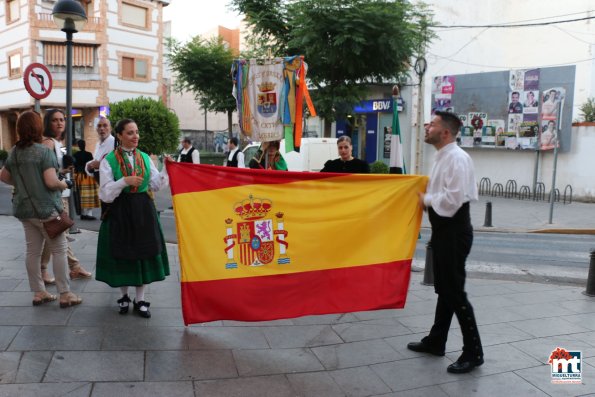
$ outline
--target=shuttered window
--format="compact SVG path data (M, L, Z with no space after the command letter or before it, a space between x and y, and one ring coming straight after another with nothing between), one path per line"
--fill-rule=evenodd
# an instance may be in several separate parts
M143 80L147 79L148 73L148 65L147 60L124 56L122 59L122 77L128 79L136 79Z
M63 43L44 43L44 62L46 65L57 66L66 66L66 45ZM91 45L83 45L75 44L73 47L73 67L93 67L95 63L95 51L96 47Z
M20 53L16 53L9 56L9 76L12 77L19 77L21 74L21 55Z
M143 28L147 28L148 16L148 9L146 8L123 2L122 1L121 14L121 20L123 24L125 24Z
M18 20L20 17L20 0L7 0L6 5L6 23L9 23Z

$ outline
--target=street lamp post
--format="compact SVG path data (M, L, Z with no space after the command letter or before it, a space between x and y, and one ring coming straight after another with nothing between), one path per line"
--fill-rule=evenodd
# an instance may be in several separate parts
M72 156L72 84L73 34L82 29L87 20L85 11L79 2L74 0L59 0L53 8L52 15L55 23L59 29L66 33L66 116L66 148L68 156ZM72 193L69 198L69 211L72 217L74 215Z
M423 94L424 88L423 84L424 80L424 75L427 68L427 60L422 56L417 58L414 64L414 70L419 78L418 91L417 118L417 127L415 143L415 160L414 174L420 174L422 170L421 169L423 154L422 138L423 134L423 128L422 130L423 122L422 118L423 116Z

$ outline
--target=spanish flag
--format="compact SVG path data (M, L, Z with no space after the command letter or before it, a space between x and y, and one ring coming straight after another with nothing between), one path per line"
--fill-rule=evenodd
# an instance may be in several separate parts
M410 276L410 268L423 213L418 205L418 192L426 189L427 177L412 175L376 175L293 172L245 169L184 163L168 162L167 166L173 200L181 268L182 309L185 324L223 320L260 321L311 315L404 307Z

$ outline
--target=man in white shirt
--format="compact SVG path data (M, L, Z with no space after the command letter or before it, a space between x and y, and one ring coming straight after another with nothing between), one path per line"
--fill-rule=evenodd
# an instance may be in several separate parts
M99 168L101 160L115 148L115 139L111 134L111 122L106 118L101 115L96 127L96 130L99 136L99 141L96 145L92 161L86 163L85 168L86 173L95 177L99 184Z
M466 373L483 364L483 351L472 306L469 302L464 289L465 279L465 262L472 246L473 234L469 210L469 202L477 200L478 194L472 161L468 154L456 145L456 136L463 123L454 113L437 111L431 122L426 127L425 142L434 146L437 150L426 194L419 192L420 204L428 212L432 230L431 241L435 291L438 295L434 324L429 334L419 342L413 342L406 345L410 350L443 356L453 313L457 316L463 336L463 352L456 362L448 366L447 371L451 373Z
M200 164L200 159L198 150L192 146L191 138L185 137L182 141L182 149L178 158L178 162L185 162L197 164Z
M87 162L85 166L85 170L88 175L94 176L99 185L99 171L101 160L115 149L115 139L111 132L111 124L109 120L103 116L100 116L96 129L99 137L99 141L96 145L92 161ZM105 212L106 205L101 201L101 215Z
M229 167L245 168L245 163L244 154L238 147L238 138L234 137L229 139L228 147L229 151L228 155L226 159L226 166Z

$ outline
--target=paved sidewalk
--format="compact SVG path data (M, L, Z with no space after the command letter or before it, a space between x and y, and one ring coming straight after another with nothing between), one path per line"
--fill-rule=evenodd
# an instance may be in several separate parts
M153 318L146 320L132 314L119 316L115 303L118 291L94 280L73 281L72 286L84 299L83 305L61 310L56 302L33 308L24 265L24 237L20 223L12 217L0 217L0 396L384 396L595 396L595 298L583 295L584 288L469 278L467 288L476 312L485 349L485 364L468 375L451 375L445 368L460 355L461 337L455 320L444 358L409 352L405 345L425 335L432 323L436 297L431 287L420 284L422 273L413 272L407 306L402 310L388 310L305 317L285 320L251 323L224 321L184 327L180 307L179 266L176 245L168 245L173 274L165 281L151 285L148 292ZM548 356L557 347L582 352L582 385L553 385ZM93 270L97 234L83 230L71 245L87 269Z
M595 203L574 202L570 204L564 204L560 202L554 203L551 225L549 221L550 215L550 202L527 200L520 200L516 198L509 198L485 196L480 196L478 201L471 204L471 216L474 229L478 231L511 232L551 232L569 234L590 234L595 235ZM486 202L491 202L492 208L492 227L485 227L486 213ZM424 216L422 226L429 227L428 217Z

